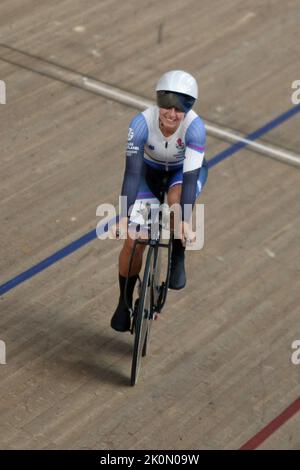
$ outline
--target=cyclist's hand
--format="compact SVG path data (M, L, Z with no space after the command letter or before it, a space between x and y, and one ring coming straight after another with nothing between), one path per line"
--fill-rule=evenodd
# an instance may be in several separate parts
M187 243L191 243L195 242L196 238L196 234L192 229L192 225L185 221L181 221L178 225L177 230L175 234L177 238L181 239L183 246Z
M111 226L109 232L111 240L112 239L122 239L126 238L127 234L128 223L128 219L129 218L125 217L121 219L117 223Z

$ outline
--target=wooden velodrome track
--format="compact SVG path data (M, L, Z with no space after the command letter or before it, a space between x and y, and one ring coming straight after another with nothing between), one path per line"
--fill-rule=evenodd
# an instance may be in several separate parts
M299 231L300 169L243 149L211 168L202 201L205 205L205 249L187 256L188 284L184 291L170 293L162 320L155 323L150 356L144 361L138 386L129 388L132 336L113 332L108 324L117 300L117 259L121 242L93 240L0 296L0 339L6 343L6 365L0 365L0 447L11 449L65 448L94 449L238 449L256 435L250 447L300 449L299 430L300 365L291 364L292 342L300 337ZM48 2L5 0L0 5L0 79L7 83L7 105L0 105L1 131L1 259L0 264L1 286L97 227L96 206L107 201L116 204L122 179L127 126L136 110L71 85L30 68L32 55L152 100L154 85L160 74L169 69L182 68L194 73L200 84L200 98L195 110L205 119L248 135L291 108L291 83L299 78L300 10L298 1L228 1L179 1L55 0ZM299 112L263 136L266 143L299 152ZM206 158L211 159L230 144L208 136ZM274 426L267 426L279 416Z

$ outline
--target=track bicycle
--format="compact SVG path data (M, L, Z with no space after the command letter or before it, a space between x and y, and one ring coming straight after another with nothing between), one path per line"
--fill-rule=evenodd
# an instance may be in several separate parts
M134 307L129 306L132 318L131 331L134 337L131 372L131 385L134 386L137 382L141 365L142 358L148 354L151 328L152 322L157 314L161 313L166 301L168 289L171 265L172 245L174 234L172 229L169 230L169 237L167 243L162 240L163 218L161 211L158 222L153 224L150 218L150 223L148 226L148 238L145 240L139 238L135 240L131 256L129 267L129 277L136 248L138 244L143 244L148 247L143 275L139 280L138 291L138 297L134 303ZM162 272L162 249L167 249L167 256L165 272Z

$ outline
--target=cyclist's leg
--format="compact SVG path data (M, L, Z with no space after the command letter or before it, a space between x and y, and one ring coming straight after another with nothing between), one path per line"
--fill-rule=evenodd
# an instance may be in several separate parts
M121 276L125 277L131 276L135 276L139 274L142 264L143 253L146 245L137 244L135 248L134 259L133 257L131 268L129 274L129 265L135 241L131 238L127 238L124 242L122 249L119 256L119 272Z
M179 290L185 287L186 282L186 278L184 262L185 256L185 249L183 245L181 240L175 237L173 240L171 263L171 267L169 285L169 289ZM171 223L176 234L176 228L174 224L181 220L181 211L179 206L181 197L182 183L178 181L173 183L170 187L167 196L168 205L171 207L173 206L173 211L171 219Z
M131 305L134 288L142 265L142 261L145 245L137 244L132 262L130 274L128 271L133 248L134 246L134 239L127 235L127 238L124 242L119 258L119 283L120 293L118 305L111 320L111 326L118 331L126 331L130 329L130 313L127 307L126 300L130 306ZM144 176L143 175L140 185L135 203L131 213L129 224L129 233L134 233L137 226L139 225L142 231L146 228L145 217L147 210L147 204L157 203L157 200L146 184ZM126 281L128 276L127 286L127 290L125 293ZM125 300L125 294L127 294L127 299Z
M129 273L129 266L133 248L134 246L134 240L127 238L124 242L119 258L119 289L120 293L117 307L111 320L111 327L118 331L128 331L130 328L130 314L127 305L132 305L133 294L135 286L142 264L142 258L145 245L138 244L135 248L134 256L131 267L131 271ZM127 290L126 287L126 279L127 281Z
M184 262L185 256L185 249L180 239L173 239L173 247L171 263L171 270L169 288L177 290L182 289L186 283L186 278ZM178 170L169 180L168 200L169 207L175 204L180 204L182 186L183 176L182 170ZM198 198L207 180L207 165L205 160L204 165L201 167L197 183L195 198L195 200ZM173 215L175 220L180 220L181 213L178 205L178 213Z

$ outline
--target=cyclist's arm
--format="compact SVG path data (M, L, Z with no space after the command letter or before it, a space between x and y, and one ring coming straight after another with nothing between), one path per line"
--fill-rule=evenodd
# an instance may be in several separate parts
M203 122L199 116L192 121L186 133L186 147L185 158L183 166L183 180L181 198L181 205L183 217L183 220L188 221L190 218L195 199L197 182L199 175L200 169L203 163L206 139L206 134ZM185 205L190 205L184 210Z
M128 140L126 154L126 164L122 187L121 195L127 197L127 205L122 203L120 217L128 217L130 208L134 203L136 199L141 178L143 165L144 147L148 137L148 127L145 119L142 113L140 113L134 117L130 124L128 134Z

